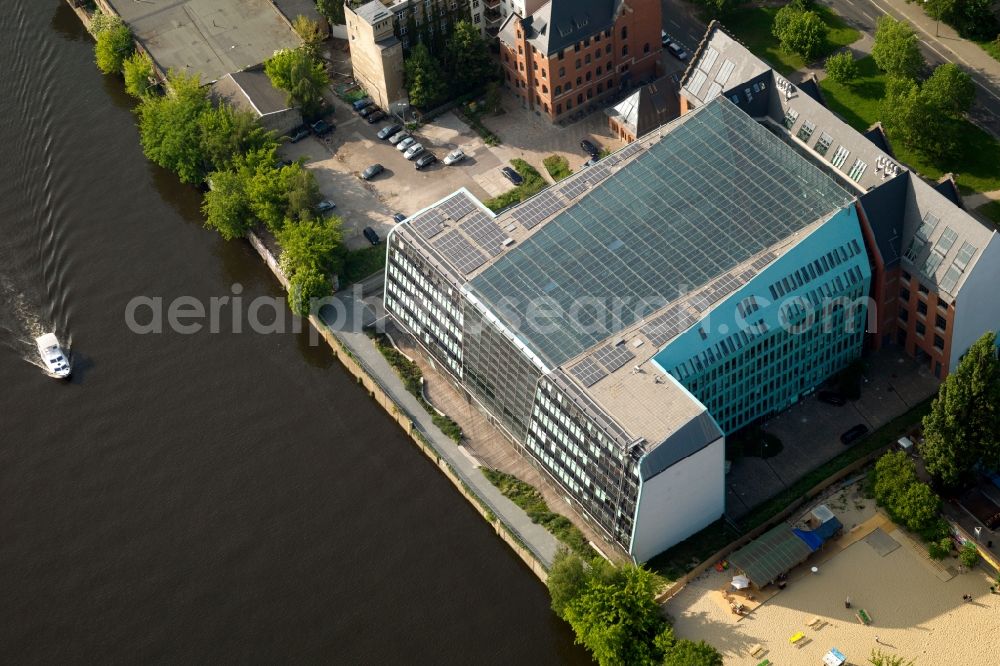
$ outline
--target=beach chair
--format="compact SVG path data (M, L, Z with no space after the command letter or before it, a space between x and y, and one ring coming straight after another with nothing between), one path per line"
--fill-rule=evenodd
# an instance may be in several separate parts
M771 666L772 662L771 663L769 659L764 659L764 660L758 663L757 666Z
M798 632L794 634L789 638L790 643L794 644L798 644L805 638L805 634L802 632Z
M751 657L758 657L762 655L765 650L761 644L757 643L752 645L748 648L748 652Z
M821 618L817 616L813 616L806 624L813 629L817 628L822 622Z

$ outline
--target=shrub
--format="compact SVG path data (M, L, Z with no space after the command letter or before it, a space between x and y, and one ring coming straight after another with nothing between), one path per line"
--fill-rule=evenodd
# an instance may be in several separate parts
M486 206L495 212L497 212L522 201L537 193L546 186L546 182L540 175L535 168L523 160L514 158L511 162L517 172L524 178L524 182L505 193L484 202Z
M569 166L567 159L559 155L552 155L543 159L543 164L551 177L557 182L567 177L573 173Z
M962 564L965 568L970 569L974 567L979 558L978 550L975 544L971 542L966 542L960 550L959 553L959 558Z
M855 80L859 74L859 68L851 52L849 51L843 51L829 57L826 61L826 70L829 77L834 81L844 84L848 84Z
M125 60L132 54L134 48L133 37L130 29L122 23L114 27L109 28L97 33L95 48L95 61L99 69L105 74L122 73Z
M928 545L929 556L935 560L942 560L951 554L951 540L949 536L936 541L932 541Z

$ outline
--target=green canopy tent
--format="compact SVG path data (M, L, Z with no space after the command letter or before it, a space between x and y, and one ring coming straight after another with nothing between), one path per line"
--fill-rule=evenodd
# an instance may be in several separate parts
M779 574L784 573L807 559L812 551L805 541L795 534L789 524L781 523L729 556L728 561L732 565L743 571L753 584L759 588L773 582Z

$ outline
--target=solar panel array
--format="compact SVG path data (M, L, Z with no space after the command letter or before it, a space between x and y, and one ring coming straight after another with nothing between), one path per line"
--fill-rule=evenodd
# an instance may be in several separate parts
M612 166L626 160L633 155L639 152L643 149L643 145L636 140L621 150L606 158L605 164Z
M679 284L698 289L756 259L797 232L849 204L852 197L835 180L721 96L687 115L687 119L593 187L586 196L573 200L552 217L550 210L535 221L543 204L556 205L559 201L543 193L513 210L519 222L529 227L548 217L552 218L477 275L471 285L479 298L499 311L501 302L517 304L501 315L537 353L555 366L577 356L617 332L577 326L569 315L556 315L556 326L529 327L527 309L542 294L554 300L562 313L570 313L581 297L618 298L626 302L673 301ZM559 189L602 176L600 163L567 180ZM642 312L626 312L615 324L618 331L638 322ZM723 292L737 288L742 277L737 274Z
M479 209L475 203L464 193L460 192L442 202L438 206L447 216L453 220L458 221L464 216Z
M513 210L511 217L527 229L531 229L549 217L563 210L563 201L554 191L548 190L537 195Z
M571 182L564 186L560 190L565 197L572 199L581 195L597 183L605 179L611 172L605 164L598 163L593 166L588 168Z
M613 372L635 358L635 354L630 351L623 345L611 345L609 344L595 350L590 356L603 365L609 372Z
M470 273L485 263L488 258L457 231L453 230L444 234L433 243L435 248L443 254L446 259L458 269L461 273L466 274Z
M777 255L773 252L767 252L757 259L751 264L751 268L755 271L759 272L761 270L773 261Z
M438 209L434 208L420 214L411 220L410 223L415 230L425 239L429 239L440 233L443 228L445 219L442 213Z
M590 356L587 356L571 368L570 372L575 376L588 388L592 386L601 379L607 376L608 372Z
M492 256L500 255L502 248L502 243L507 238L497 224L487 215L481 211L470 216L463 222L458 227L478 245Z
M687 328L696 321L696 317L688 312L686 303L677 303L666 309L663 314L648 322L641 330L651 343L658 346L665 343Z

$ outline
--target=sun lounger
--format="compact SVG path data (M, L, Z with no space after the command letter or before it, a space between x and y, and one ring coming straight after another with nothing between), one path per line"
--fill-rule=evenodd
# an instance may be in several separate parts
M801 641L805 638L805 634L802 632L797 632L789 638L790 643L795 644L799 643Z
M859 609L856 614L856 616L861 623L865 625L870 625L872 621L871 617L868 614L864 609Z
M761 644L757 643L752 645L748 648L748 652L750 656L755 657L760 656L764 652L764 648Z
M771 666L772 662L771 663L769 659L764 659L764 660L758 663L757 666Z
M806 624L810 627L815 628L820 625L822 621L820 617L814 615Z

